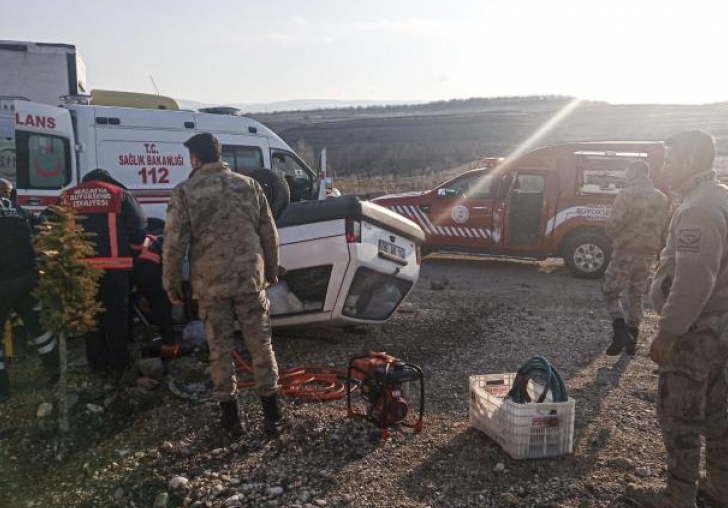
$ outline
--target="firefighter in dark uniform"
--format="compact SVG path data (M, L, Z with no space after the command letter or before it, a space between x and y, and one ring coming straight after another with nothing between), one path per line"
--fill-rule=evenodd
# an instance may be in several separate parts
M176 345L172 316L172 305L162 285L162 253L163 239L149 236L150 242L134 260L133 267L133 280L139 294L148 301L150 307L152 320L160 329L162 344L169 346Z
M14 202L4 197L0 197L0 237L3 241L3 247L0 251L0 330L2 330L12 309L21 317L32 343L38 350L41 360L53 383L58 380L58 353L57 342L50 332L45 332L40 325L40 316L37 307L37 301L32 294L38 280L38 273L35 261L35 254L32 243L33 237L28 214ZM9 386L9 377L7 372L2 342L0 342L0 403L10 398ZM8 186L3 183L3 191Z
M121 184L113 179L106 170L96 169L85 176L81 184L64 191L62 201L80 215L79 222L86 231L92 233L89 240L95 244L97 255L87 261L104 270L104 274L100 281L97 297L105 310L97 317L97 328L87 333L85 337L87 358L90 369L102 375L109 374L118 379L127 367L128 355L130 275L133 258L142 251L146 240L146 218L140 206L128 190Z

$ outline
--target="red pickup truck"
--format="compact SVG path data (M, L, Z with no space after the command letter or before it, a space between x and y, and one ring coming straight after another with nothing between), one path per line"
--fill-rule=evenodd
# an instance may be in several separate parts
M610 242L603 231L616 195L625 184L625 169L630 162L641 159L649 162L657 187L665 188L661 174L664 163L664 148L661 142L579 142L542 147L512 158L500 159L485 159L485 166L466 172L429 191L383 196L373 200L378 204L389 208L417 222L425 232L424 253L439 252L474 253L533 259L562 256L569 270L579 278L598 278L602 276L608 264L611 252Z

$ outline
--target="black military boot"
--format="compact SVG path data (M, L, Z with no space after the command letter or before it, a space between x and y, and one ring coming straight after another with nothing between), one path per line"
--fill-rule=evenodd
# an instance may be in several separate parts
M231 436L236 438L242 436L244 432L243 426L240 417L240 413L237 399L221 402L220 405L222 410L221 425Z
M264 422L264 432L269 437L276 437L288 430L288 419L281 407L279 402L278 393L274 393L273 395L261 397L261 402L263 410Z
M626 323L621 317L613 321L613 338L612 342L606 350L606 354L610 356L618 356L622 351L632 340L632 336L631 336Z
M625 345L625 353L632 356L636 355L636 347L639 334L639 327L627 327L632 340Z

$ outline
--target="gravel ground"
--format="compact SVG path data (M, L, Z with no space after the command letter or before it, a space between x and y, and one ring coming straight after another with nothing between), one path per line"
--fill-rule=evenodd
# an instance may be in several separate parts
M159 494L167 493L170 507L266 506L277 507L479 507L500 506L547 507L630 506L621 496L626 484L658 485L664 474L664 451L654 413L656 379L644 340L635 357L610 358L603 355L611 330L600 296L599 282L573 279L563 268L547 274L536 264L440 256L425 260L420 281L408 304L386 326L363 333L320 330L278 332L274 342L281 368L315 363L343 367L350 356L375 348L421 365L426 374L427 400L424 432L416 437L399 431L386 441L373 440L372 426L363 420L347 420L343 400L322 404L284 402L293 420L292 432L276 441L263 439L259 406L251 390L241 393L247 436L232 444L217 429L218 409L210 402L196 403L179 399L163 388L151 391L119 389L86 376L82 370L74 372L73 434L61 440L53 433L53 416L37 417L39 404L53 399L39 384L40 374L33 356L20 358L12 367L15 395L0 411L0 507L151 507ZM511 372L536 353L547 357L561 372L576 403L575 445L573 455L537 460L512 460L497 444L468 425L468 375ZM171 363L172 374L205 377L203 361L187 357ZM655 316L649 315L642 330L651 334Z

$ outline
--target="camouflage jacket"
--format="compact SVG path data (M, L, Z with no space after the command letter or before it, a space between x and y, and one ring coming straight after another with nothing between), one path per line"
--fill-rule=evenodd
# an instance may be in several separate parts
M266 278L277 276L278 266L278 233L262 189L253 179L232 172L226 163L204 164L186 180L175 187L168 206L164 235L163 258L163 285L165 289L180 292L183 257L189 252L192 286L195 297L204 300L232 297L238 294L259 292L265 288Z
M612 241L613 250L618 253L651 256L657 254L661 247L664 229L667 222L668 201L666 196L660 191L655 188L649 178L643 177L628 181L629 186L619 193L614 203L611 216L607 223L605 230L607 235Z
M728 189L714 180L701 183L683 195L683 201L670 222L667 243L660 256L660 263L651 288L653 304L660 315L659 325L661 331L681 335L687 332L693 325L713 322L714 318L724 316L728 311Z

